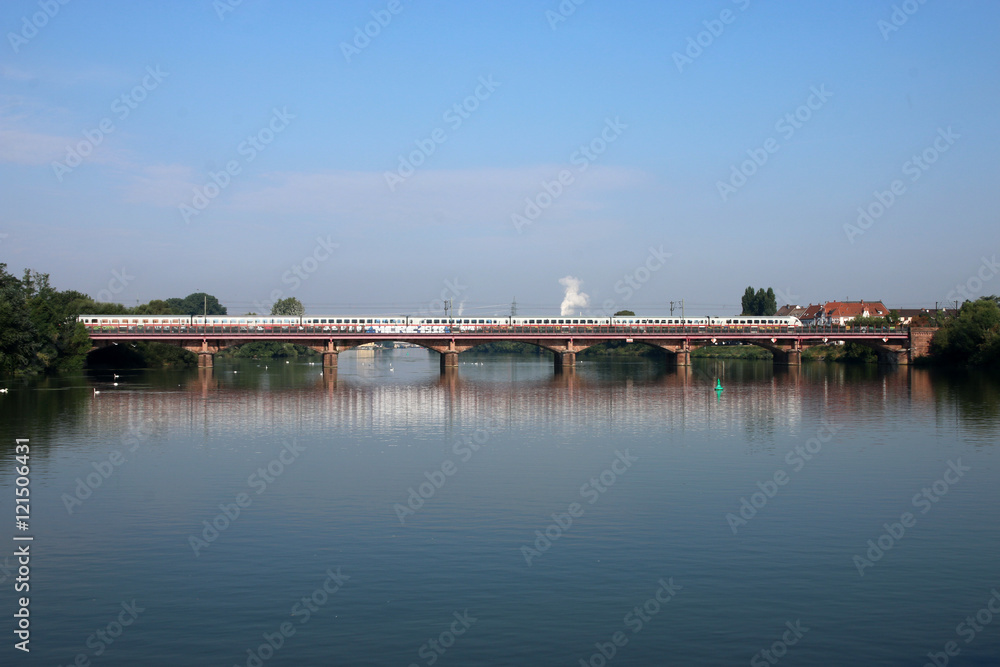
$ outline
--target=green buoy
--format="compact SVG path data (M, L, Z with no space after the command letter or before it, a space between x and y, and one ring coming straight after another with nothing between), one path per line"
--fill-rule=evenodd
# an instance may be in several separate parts
M717 383L715 387L715 392L720 392L724 391L724 389L721 384L721 379L717 379Z

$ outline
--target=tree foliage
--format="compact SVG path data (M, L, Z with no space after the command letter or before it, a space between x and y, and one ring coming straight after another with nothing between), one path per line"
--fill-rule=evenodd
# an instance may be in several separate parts
M296 297L289 297L276 301L273 305L270 314L274 316L301 316L305 314L305 309L302 303Z
M742 315L747 316L769 316L777 313L776 295L771 287L766 290L759 288L755 291L752 286L748 286L745 291L741 301L742 309Z
M215 296L202 292L190 294L183 298L170 298L165 301L167 307L174 312L168 314L191 315L227 315L227 308L223 306Z
M942 326L935 334L931 344L932 355L946 363L1000 368L1000 298L992 296L963 303L956 316L945 320Z

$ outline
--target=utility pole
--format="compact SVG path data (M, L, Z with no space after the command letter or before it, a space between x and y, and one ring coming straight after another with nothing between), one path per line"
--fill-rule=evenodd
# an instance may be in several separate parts
M511 317L516 317L517 313L517 308L516 297L514 297L511 307Z
M450 299L444 301L444 307L446 319L450 318L449 317L449 312L451 305L452 300Z
M674 313L675 301L670 301L670 314L672 317Z
M684 299L681 300L682 319L684 319L685 315L684 314Z

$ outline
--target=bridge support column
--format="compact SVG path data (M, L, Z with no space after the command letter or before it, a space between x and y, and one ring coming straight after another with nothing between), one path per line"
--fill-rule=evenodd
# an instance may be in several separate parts
M674 365L681 367L688 367L691 365L690 358L690 350L683 349L676 351L673 358L674 360Z
M910 351L906 349L898 350L877 350L878 365L896 366L901 364L905 366L909 364Z
M449 350L448 351L442 352L440 358L440 366L442 371L448 368L458 368L458 352Z
M203 368L209 368L213 367L214 356L213 353L204 351L198 353L198 367Z
M788 350L776 350L772 351L773 355L773 365L796 366L801 366L801 349L790 349Z
M567 368L573 368L576 364L576 352L558 352L554 354L555 362L555 368L557 372Z
M323 352L322 356L323 358L323 368L329 368L336 369L338 366L338 362L339 352Z

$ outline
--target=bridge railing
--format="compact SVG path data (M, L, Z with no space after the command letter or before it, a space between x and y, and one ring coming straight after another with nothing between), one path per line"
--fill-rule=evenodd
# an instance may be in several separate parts
M152 336L163 335L221 335L264 336L313 335L325 337L363 334L408 336L413 335L434 335L465 336L488 335L575 335L640 337L644 335L672 335L695 336L717 335L738 336L803 336L822 335L828 337L843 335L905 335L909 330L905 327L848 326L830 325L802 327L792 327L781 325L691 326L642 325L638 326L538 325L442 325L420 326L396 325L241 325L116 325L88 325L87 329L91 334Z

